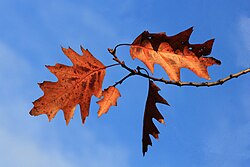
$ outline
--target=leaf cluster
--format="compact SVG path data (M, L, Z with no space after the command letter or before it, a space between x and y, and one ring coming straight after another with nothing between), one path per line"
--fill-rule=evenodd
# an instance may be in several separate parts
M88 116L92 95L100 99L97 103L100 107L98 111L98 117L108 112L111 106L116 106L118 99L121 95L117 87L118 84L122 84L126 79L134 75L148 78L148 94L145 106L143 124L142 147L143 156L148 151L148 145L152 145L150 135L157 139L160 132L152 120L155 119L161 123L165 123L163 116L156 107L156 103L160 103L169 105L167 101L159 94L160 88L153 82L155 81L181 86L214 86L222 84L231 79L250 72L250 68L247 69L215 82L204 82L200 83L192 82L181 82L180 77L180 72L181 68L186 68L192 71L199 77L209 80L210 78L207 68L215 64L220 65L220 61L212 57L208 57L212 50L214 39L211 39L201 44L190 44L189 39L193 31L192 27L173 36L168 36L164 33L152 33L145 31L138 36L131 44L119 44L113 49L108 49L109 53L113 56L113 60L117 63L109 66L106 66L90 53L88 50L81 47L82 55L78 54L72 48L61 48L65 55L69 58L73 65L69 66L61 64L57 64L54 66L46 66L59 80L55 82L47 81L38 84L44 93L44 95L33 102L34 106L30 111L30 115L37 116L42 114L46 114L49 120L53 119L59 110L63 111L67 126L74 115L75 108L79 104L83 125ZM102 85L106 73L106 69L118 65L130 73L114 84L103 90ZM136 58L142 61L150 71L152 75L146 69L138 66L135 70L129 67L124 62L120 60L116 54L116 50L121 46L129 46L132 59ZM153 76L155 64L159 64L164 69L168 76L169 80L162 78L156 78Z

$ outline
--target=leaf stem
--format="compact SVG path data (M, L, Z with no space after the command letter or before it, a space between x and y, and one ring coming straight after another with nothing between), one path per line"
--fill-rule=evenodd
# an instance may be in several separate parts
M119 63L115 63L117 64L113 64L106 66L105 65L105 69L115 66L120 65Z
M130 73L117 82L112 86L114 87L118 85L118 84L122 84L125 80L131 76L135 75L136 74L132 72Z
M131 46L133 44L121 43L123 44L119 44L115 46L114 51L115 53L116 51L116 49L121 46Z
M137 66L138 73L141 73L140 70L144 70L147 74L149 83L150 81L150 77L149 73L146 69L139 66Z

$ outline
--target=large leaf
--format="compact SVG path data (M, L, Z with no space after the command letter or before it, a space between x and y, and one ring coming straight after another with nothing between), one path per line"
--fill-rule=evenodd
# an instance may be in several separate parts
M168 36L164 33L150 33L147 31L145 31L136 38L132 44L130 49L130 53L133 59L137 58L143 62L153 74L154 70L154 64L158 64L163 67L163 68L168 75L171 80L176 81L180 81L180 68L187 68L194 72L198 76L206 79L210 79L207 69L207 67L216 64L221 64L220 61L212 57L204 57L211 53L213 43L214 39L209 40L202 44L190 44L189 41L190 36L194 28L190 28L176 35L172 36Z
M159 132L153 121L153 118L157 120L158 122L163 123L164 123L164 119L160 112L159 111L156 106L156 103L160 103L164 104L169 105L167 101L161 96L157 92L161 89L151 81L150 80L149 86L149 90L147 99L146 104L144 115L143 124L143 128L142 147L142 151L144 156L148 149L148 145L151 145L152 147L152 142L149 135L151 135L155 138L158 139L158 136Z
M76 105L79 104L80 106L82 121L84 123L86 118L89 114L90 103L92 95L93 95L99 98L102 96L102 84L105 74L105 66L98 60L87 50L81 47L83 55L82 56L77 53L70 48L68 49L62 48L63 52L69 58L73 64L73 66L68 66L61 64L57 64L54 66L46 66L59 80L56 82L45 81L39 84L40 88L44 91L44 95L38 99L34 103L33 101L34 106L30 112L31 115L36 116L42 114L46 114L49 120L55 117L55 116L60 109L63 110L65 119L67 125L73 116Z

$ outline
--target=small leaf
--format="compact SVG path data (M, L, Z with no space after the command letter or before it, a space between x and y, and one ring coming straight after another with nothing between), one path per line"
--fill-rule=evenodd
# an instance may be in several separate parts
M61 64L57 64L54 66L46 66L59 80L56 82L45 81L39 84L40 88L44 91L44 95L38 99L34 103L33 101L34 106L30 112L30 115L37 116L37 115L46 114L48 117L49 121L52 120L60 109L63 110L65 119L67 125L72 117L73 117L75 108L77 104L80 104L81 115L82 119L82 123L84 123L86 118L89 114L89 110L91 98L93 95L100 98L102 94L102 84L105 74L105 66L98 60L87 50L81 47L83 55L80 55L70 48L68 49L62 48L62 50L66 56L70 59L74 66L68 66Z
M160 133L157 128L153 122L153 118L157 120L159 122L163 124L165 123L163 117L159 111L156 106L156 103L160 103L164 104L169 105L167 101L161 96L157 92L161 89L151 81L150 80L149 86L149 90L147 99L146 104L144 115L143 124L143 128L142 147L142 151L144 156L148 149L148 145L151 145L152 147L152 142L149 135L151 135L155 138L158 139L158 134Z
M100 107L98 111L98 116L99 118L102 114L106 114L111 106L117 106L117 99L121 96L119 90L116 88L112 86L109 87L103 91L103 99L99 100L97 103Z

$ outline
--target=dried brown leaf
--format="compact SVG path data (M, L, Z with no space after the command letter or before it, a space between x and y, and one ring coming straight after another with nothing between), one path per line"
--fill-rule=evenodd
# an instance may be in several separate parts
M103 91L103 99L99 100L97 103L100 107L98 111L98 116L99 118L102 114L106 114L111 106L117 106L117 99L121 96L119 90L116 88L112 86L109 87Z
M212 66L214 64L221 64L220 61L212 57L203 57L210 54L211 52L214 39L209 40L202 44L190 44L189 41L190 36L194 28L190 28L176 35L172 36L168 36L164 33L158 33L156 34L145 31L136 38L132 44L130 50L131 57L134 59L137 58L143 62L153 74L154 70L154 64L159 64L165 71L168 75L171 80L176 81L180 81L180 72L181 68L187 68L192 71L198 76L206 79L210 79L207 69L208 66Z
M169 105L167 101L161 96L157 92L161 89L156 85L153 83L155 82L150 81L149 86L149 90L147 99L146 104L144 115L143 124L143 128L142 147L142 151L144 156L148 149L148 145L151 145L152 147L152 142L149 135L151 135L155 138L158 139L158 134L160 133L155 125L153 121L153 118L157 120L159 122L165 124L164 119L163 117L157 108L156 103L159 103Z
M84 123L86 118L89 114L90 103L92 95L100 98L102 94L102 84L105 74L105 66L98 60L87 50L81 47L82 52L82 56L80 55L70 48L68 49L62 48L62 50L66 56L70 59L74 66L68 66L61 64L57 64L54 66L46 66L50 71L52 73L58 78L57 82L44 81L44 82L39 84L40 88L44 91L44 95L38 99L34 103L33 101L34 106L30 112L30 115L36 116L42 114L46 114L49 120L53 119L59 110L63 110L65 119L67 125L73 116L76 105L79 104L80 106L82 121Z

